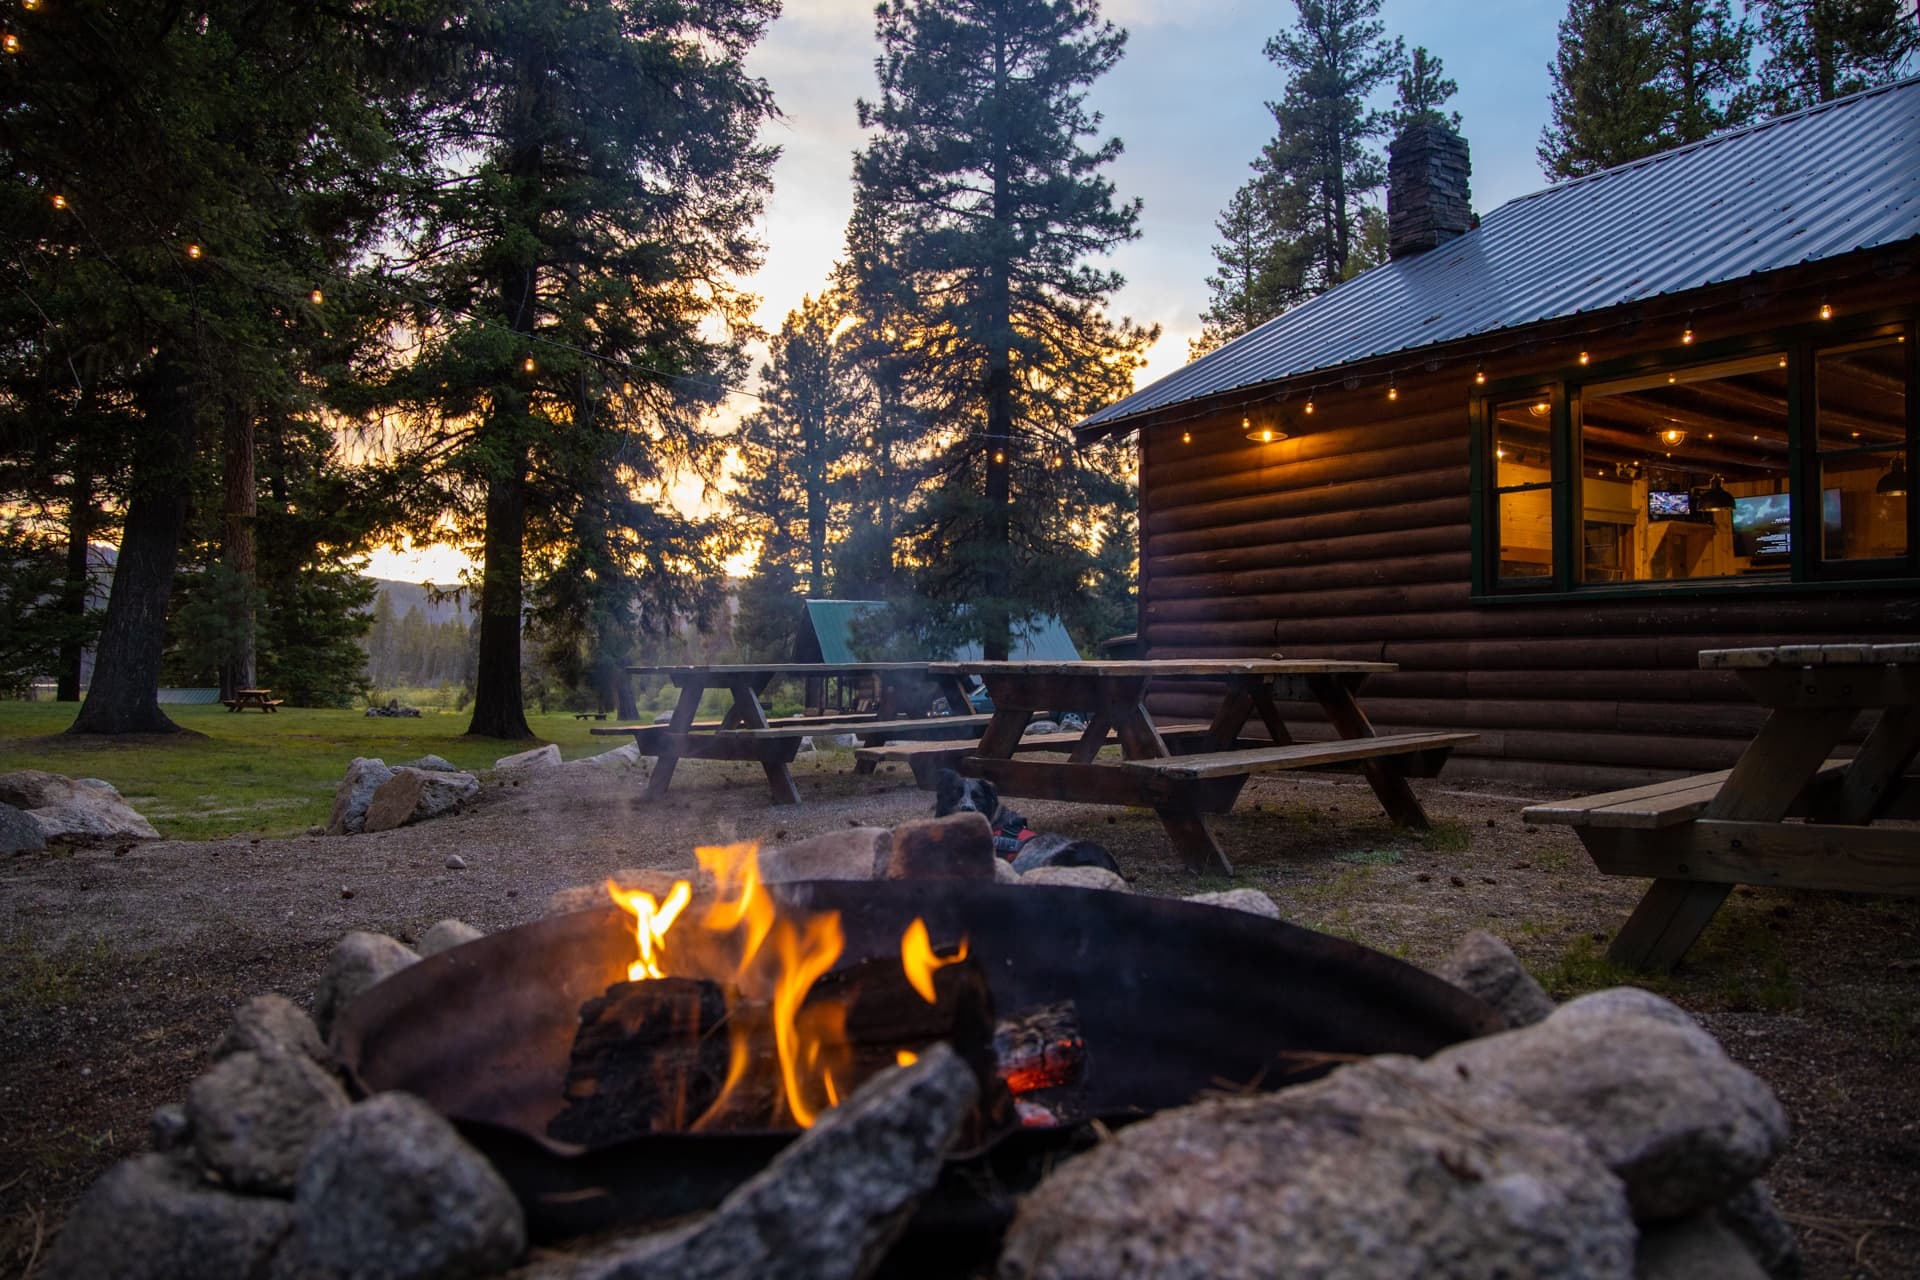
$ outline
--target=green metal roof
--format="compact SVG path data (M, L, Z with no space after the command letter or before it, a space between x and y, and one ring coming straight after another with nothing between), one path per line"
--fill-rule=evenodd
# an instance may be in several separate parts
M864 655L854 652L852 632L856 619L872 611L886 608L885 602L868 600L809 600L805 602L807 620L819 647L818 660L824 663L850 663L864 660ZM1036 615L1017 627L1010 655L1011 660L1076 661L1080 656L1058 617ZM973 661L982 658L979 644L967 644L951 653L924 655L929 660Z

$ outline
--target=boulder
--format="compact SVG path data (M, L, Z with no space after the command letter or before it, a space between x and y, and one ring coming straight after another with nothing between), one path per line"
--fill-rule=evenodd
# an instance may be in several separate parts
M1556 1005L1523 966L1506 942L1482 930L1472 930L1463 936L1450 955L1433 970L1436 975L1488 1003L1504 1016L1510 1029L1538 1023L1553 1012Z
M270 993L253 996L236 1010L232 1023L214 1049L213 1055L217 1060L240 1052L298 1054L330 1069L334 1062L312 1019L289 999Z
M71 837L159 839L158 831L125 801L110 783L94 778L73 779L39 770L23 770L0 774L0 803L21 811L36 826L43 841Z
M449 918L437 922L422 935L415 949L423 959L468 942L480 939L485 936L483 931L462 921Z
M1083 866L1043 866L1023 873L1021 879L1024 884L1060 886L1128 893L1131 888L1123 877L1104 868Z
M152 1149L159 1154L183 1151L191 1146L192 1130L183 1104L167 1103L156 1107L149 1117L149 1139Z
M888 828L862 826L826 832L782 848L763 848L758 853L760 876L765 883L774 884L805 880L869 880L885 870L894 835Z
M317 990L314 1003L314 1020L323 1037L330 1035L334 1018L354 999L391 974L418 962L419 955L389 936L363 931L352 931L345 935L330 955Z
M1433 1056L1423 1067L1429 1079L1468 1088L1473 1094L1513 1102L1582 1135L1626 1186L1637 1221L1681 1218L1719 1205L1762 1173L1785 1146L1788 1122L1779 1102L1765 1082L1729 1059L1714 1038L1665 1001L1643 992L1631 996L1602 992L1570 1002L1536 1025L1455 1045Z
M874 1270L940 1172L944 1157L977 1099L977 1085L970 1069L946 1044L936 1044L911 1065L876 1074L725 1200L709 1217L686 1229L594 1246L547 1275L568 1280L618 1280L645 1275L690 1280L754 1277L758 1280L858 1280Z
M376 790L393 776L393 771L379 758L356 757L350 764L336 790L334 801L326 829L328 835L354 834L363 830L366 812Z
M268 1258L292 1228L294 1208L282 1200L236 1195L209 1185L186 1162L167 1155L148 1154L121 1161L100 1177L73 1208L39 1275L45 1280L195 1280L216 1276L246 1277L263 1275Z
M0 855L41 852L46 848L46 837L39 823L24 810L8 803L0 803Z
M1184 901L1239 911L1277 921L1283 919L1280 909L1270 896L1261 891L1249 888L1204 893L1188 896Z
M497 759L494 765L495 771L508 772L528 772L558 767L562 762L560 749L557 744L549 744Z
M414 1095L385 1092L346 1110L318 1137L299 1173L294 1199L296 1223L283 1260L276 1260L276 1273L313 1280L436 1280L484 1275L507 1269L527 1244L524 1215L511 1190L490 1163L460 1137L447 1120Z
M993 869L994 882L998 884L1020 884L1023 879L1021 873L1017 872L1009 861L1003 858L995 857Z
M1320 1081L1271 1094L1211 1099L1134 1124L1060 1167L1023 1201L1004 1242L999 1280L1066 1280L1070 1277L1319 1278L1487 1277L1629 1277L1636 1233L1621 1185L1575 1133L1542 1123L1522 1108L1428 1087L1411 1060L1382 1058L1349 1066Z
M1062 730L1060 723L1051 719L1036 719L1028 723L1023 730L1022 737L1028 737L1056 733Z
M362 829L370 834L442 815L480 791L480 782L470 773L433 771L403 767L393 770L392 776L375 790L365 811Z
M570 770L593 769L621 771L637 768L643 760L637 742L630 741L623 745L604 752L567 762L564 767Z
M406 761L394 766L394 768L409 768L435 772L462 772L457 765L435 754L428 754L413 760Z
M238 1052L224 1058L189 1086L185 1108L193 1145L202 1165L219 1175L225 1184L238 1190L269 1194L290 1194L306 1148L336 1114L346 1109L350 1101L336 1080L304 1055L275 1051L267 1053Z
M1795 1280L1802 1270L1799 1240L1795 1229L1780 1215L1767 1184L1756 1180L1721 1204L1715 1211L1721 1223L1737 1236L1772 1280Z
M1636 1257L1635 1280L1768 1280L1767 1273L1745 1247L1740 1238L1709 1213L1649 1227L1641 1236Z
M942 817L905 823L893 829L891 842L882 870L882 878L894 880L959 880L987 882L994 880L995 853L992 829L986 817L978 812L961 812Z

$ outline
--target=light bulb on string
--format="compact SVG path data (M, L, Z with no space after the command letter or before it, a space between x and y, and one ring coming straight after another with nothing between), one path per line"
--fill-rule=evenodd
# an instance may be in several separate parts
M1312 391L1311 391L1304 407L1305 414L1312 415L1315 411L1315 404Z
M535 359L529 355L523 360L522 365L523 372L530 374L535 372L537 367Z
M14 34L10 32L0 37L0 46L7 54L16 54L20 51L21 45L19 38Z
M1585 350L1581 350L1578 356L1578 363L1583 366L1587 366L1590 362L1590 353Z
M995 464L1004 464L1006 459L1004 450L996 449L992 455L992 459Z
M27 11L31 12L39 9L42 0L22 0L22 8Z
M1476 385L1484 385L1486 381L1486 376L1483 363L1476 364L1476 369L1474 377L1474 381Z
M315 306L323 305L325 301L323 290L316 288L310 292L310 300Z
M1390 374L1387 392L1387 399L1390 401L1397 401L1398 397L1397 387L1392 374Z
M56 210L64 210L68 208L68 203L65 196L57 193L51 196L51 201L52 207Z
M1681 337L1681 341L1683 345L1691 345L1695 340L1695 333L1691 321L1690 316L1687 321Z
M1181 443L1184 445L1190 445L1192 442L1192 435L1190 431L1183 431L1181 437Z
M1823 320L1832 320L1834 312L1829 300L1823 296L1819 309L1819 318Z
M196 243L191 243L185 246L185 253L188 258L198 260L202 255L202 247Z

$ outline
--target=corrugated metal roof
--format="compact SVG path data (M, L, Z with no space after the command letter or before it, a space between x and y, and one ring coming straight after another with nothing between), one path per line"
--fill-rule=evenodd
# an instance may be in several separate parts
M865 660L853 650L852 631L856 619L870 611L886 608L882 601L805 600L806 613L820 648L820 661L827 663L850 663ZM1017 626L1010 655L1011 660L1057 661L1078 661L1079 654L1058 617L1036 616ZM976 661L982 656L978 644L969 644L948 655L927 655L929 660Z
M1128 418L1179 403L1421 348L1712 285L1920 236L1920 78L1913 78L1688 145L1509 201L1484 218L1480 227L1433 250L1389 262L1329 290L1082 421L1078 429L1103 435Z

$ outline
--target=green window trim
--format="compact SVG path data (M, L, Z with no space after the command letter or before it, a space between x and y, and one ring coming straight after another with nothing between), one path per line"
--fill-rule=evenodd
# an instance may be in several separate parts
M1920 502L1906 501L1905 554L1886 558L1828 559L1817 553L1822 544L1822 503L1796 496L1822 493L1822 462L1851 453L1904 451L1910 474L1920 456L1920 333L1913 308L1860 316L1848 322L1829 321L1630 356L1594 365L1496 381L1474 391L1469 401L1472 550L1470 600L1476 604L1807 594L1844 586L1851 591L1912 591L1920 587ZM1775 353L1786 357L1786 491L1792 493L1788 562L1777 571L1753 570L1722 576L1603 582L1582 582L1585 566L1581 419L1582 390L1588 387ZM1495 479L1495 408L1524 398L1550 402L1552 574L1502 583L1500 549L1490 545L1498 525L1496 508L1502 488ZM1896 334L1904 347L1905 442L1821 450L1815 442L1813 363L1821 351Z

